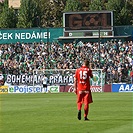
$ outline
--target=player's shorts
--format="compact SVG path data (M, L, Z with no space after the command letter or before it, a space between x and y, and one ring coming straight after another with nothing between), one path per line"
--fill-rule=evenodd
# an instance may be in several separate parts
M87 94L85 90L85 92L78 92L77 97L77 103L81 102L85 104L89 104L93 102L92 97L91 90L89 90L88 92L87 90Z
M47 88L47 84L43 84L43 87L46 88Z

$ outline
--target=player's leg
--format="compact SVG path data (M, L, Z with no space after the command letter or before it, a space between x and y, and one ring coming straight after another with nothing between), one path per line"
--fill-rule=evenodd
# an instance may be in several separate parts
M77 97L77 102L78 114L78 119L81 120L81 115L82 103L83 94L79 94L78 92Z
M47 85L45 85L45 90L47 94L48 92Z
M89 104L93 102L92 97L91 90L89 90L89 92L85 94L84 99L83 97L84 101L84 119L86 120L90 120L87 118L89 111Z
M43 84L43 88L45 93L47 93L48 92L47 87L47 85L45 84Z
M89 93L86 93L84 97L84 120L90 120L86 117L88 116L89 108Z

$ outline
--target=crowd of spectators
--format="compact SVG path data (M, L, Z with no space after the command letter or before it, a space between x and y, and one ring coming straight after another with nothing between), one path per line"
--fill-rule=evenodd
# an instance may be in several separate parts
M85 42L81 41L77 43L74 42L70 43L65 43L62 45L57 43L53 43L49 44L43 42L30 44L20 43L18 41L15 45L11 44L6 44L0 45L0 70L5 74L32 74L34 69L38 69L42 70L47 69L75 69L81 66L83 58L87 58L89 59L93 69L103 69L103 72L105 72L106 78L106 83L115 82L131 82L131 77L130 72L133 71L133 41L123 42L121 40L115 41L117 40L113 41L109 41L102 43L100 43L100 49L99 48L99 43L97 42Z

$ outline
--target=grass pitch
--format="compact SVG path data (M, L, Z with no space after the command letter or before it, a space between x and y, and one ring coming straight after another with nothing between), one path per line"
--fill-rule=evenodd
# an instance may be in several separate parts
M83 109L82 112L82 119L79 121L77 118L76 95L72 93L59 93L57 94L4 94L0 95L0 133L132 133L133 131L133 94L131 93L93 93L93 102L90 106L90 110L89 117L90 121L83 121Z

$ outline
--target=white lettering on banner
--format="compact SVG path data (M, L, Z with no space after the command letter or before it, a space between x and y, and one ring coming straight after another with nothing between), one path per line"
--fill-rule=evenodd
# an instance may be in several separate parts
M27 84L25 83L34 84L32 83L37 84L43 83L42 82L43 75L33 75L35 76L31 75L23 75L25 74L21 75L12 75L8 74L6 78L7 78L6 81L7 83L11 84L13 83L14 85L19 83L20 84ZM74 79L73 75L66 76L62 75L52 75L48 77L49 84L67 84L65 83L69 84L73 84L74 80Z
M33 83L33 75L7 75L7 77L6 82L9 83L23 83L21 84L29 83ZM41 75L34 75L34 83L41 83L41 80L43 76Z
M29 39L30 39L31 35L30 37L30 33L26 33L26 38Z
M13 75L12 76L12 82L15 83L16 79L15 77L17 76Z
M11 77L12 79L12 75L7 75L6 81L7 83L11 83L12 82Z
M15 39L20 39L20 33L16 33L15 35Z
M1 33L0 31L0 39L6 40L11 39L11 40L15 39L19 40L22 39L23 40L28 39L26 40L33 39L45 39L50 38L50 32L37 32L33 31L32 33L27 32L25 33L26 32L20 33Z
M127 84L126 86L122 85L120 86L119 91L120 92L133 92L133 85L131 85L131 86Z
M37 75L34 75L34 83L37 83L37 77L38 79Z
M14 33L10 33L10 35L8 32L8 39L13 39L12 34Z
M31 37L31 39L36 39L36 36L34 30Z
M62 76L59 76L59 78L58 82L61 83L62 81Z
M37 32L37 38L42 38L42 32L40 33Z
M43 32L39 33L37 31L37 38L41 39L42 38L47 39L47 37L50 38L50 31L47 35L47 32Z
M64 82L68 82L68 78L70 77L66 76L64 78Z
M7 39L13 39L12 34L14 33L0 33L0 39L6 40Z
M21 79L19 75L16 76L16 81L19 82L20 82Z
M25 33L21 33L21 39L25 39Z
M25 83L25 75L22 75L22 83Z
M54 76L54 83L57 83L58 81L58 76Z
M12 84L12 83L15 84L19 84L17 83L22 84L27 84L25 83L34 84L32 83L37 84L43 83L42 82L43 75L33 75L35 76L31 75L25 75L27 74L19 75L12 75L8 74L6 78L7 78L6 81L7 83ZM74 76L70 74L69 76L67 75L68 76L64 75L52 75L48 76L48 80L49 84L73 84L74 82ZM93 84L93 86L95 86L98 84ZM95 83L97 82L96 80Z
M35 32L34 30L32 33L15 33L15 39L22 39L23 41L24 39L47 39L48 36L50 38L50 32L47 33L47 32ZM10 35L10 38L11 38L11 35ZM7 37L5 37L7 39ZM11 33L12 34L12 33ZM13 38L12 38L13 39Z
M7 33L4 33L3 35L3 39L7 39Z
M45 38L49 37L50 39L50 31L48 35L47 32L44 32L43 37L44 38Z
M74 77L72 75L68 76L64 76L60 75L61 76L54 75L56 76L51 75L49 78L49 83L53 83L52 84L56 83L60 84L58 83L73 83L74 81Z

